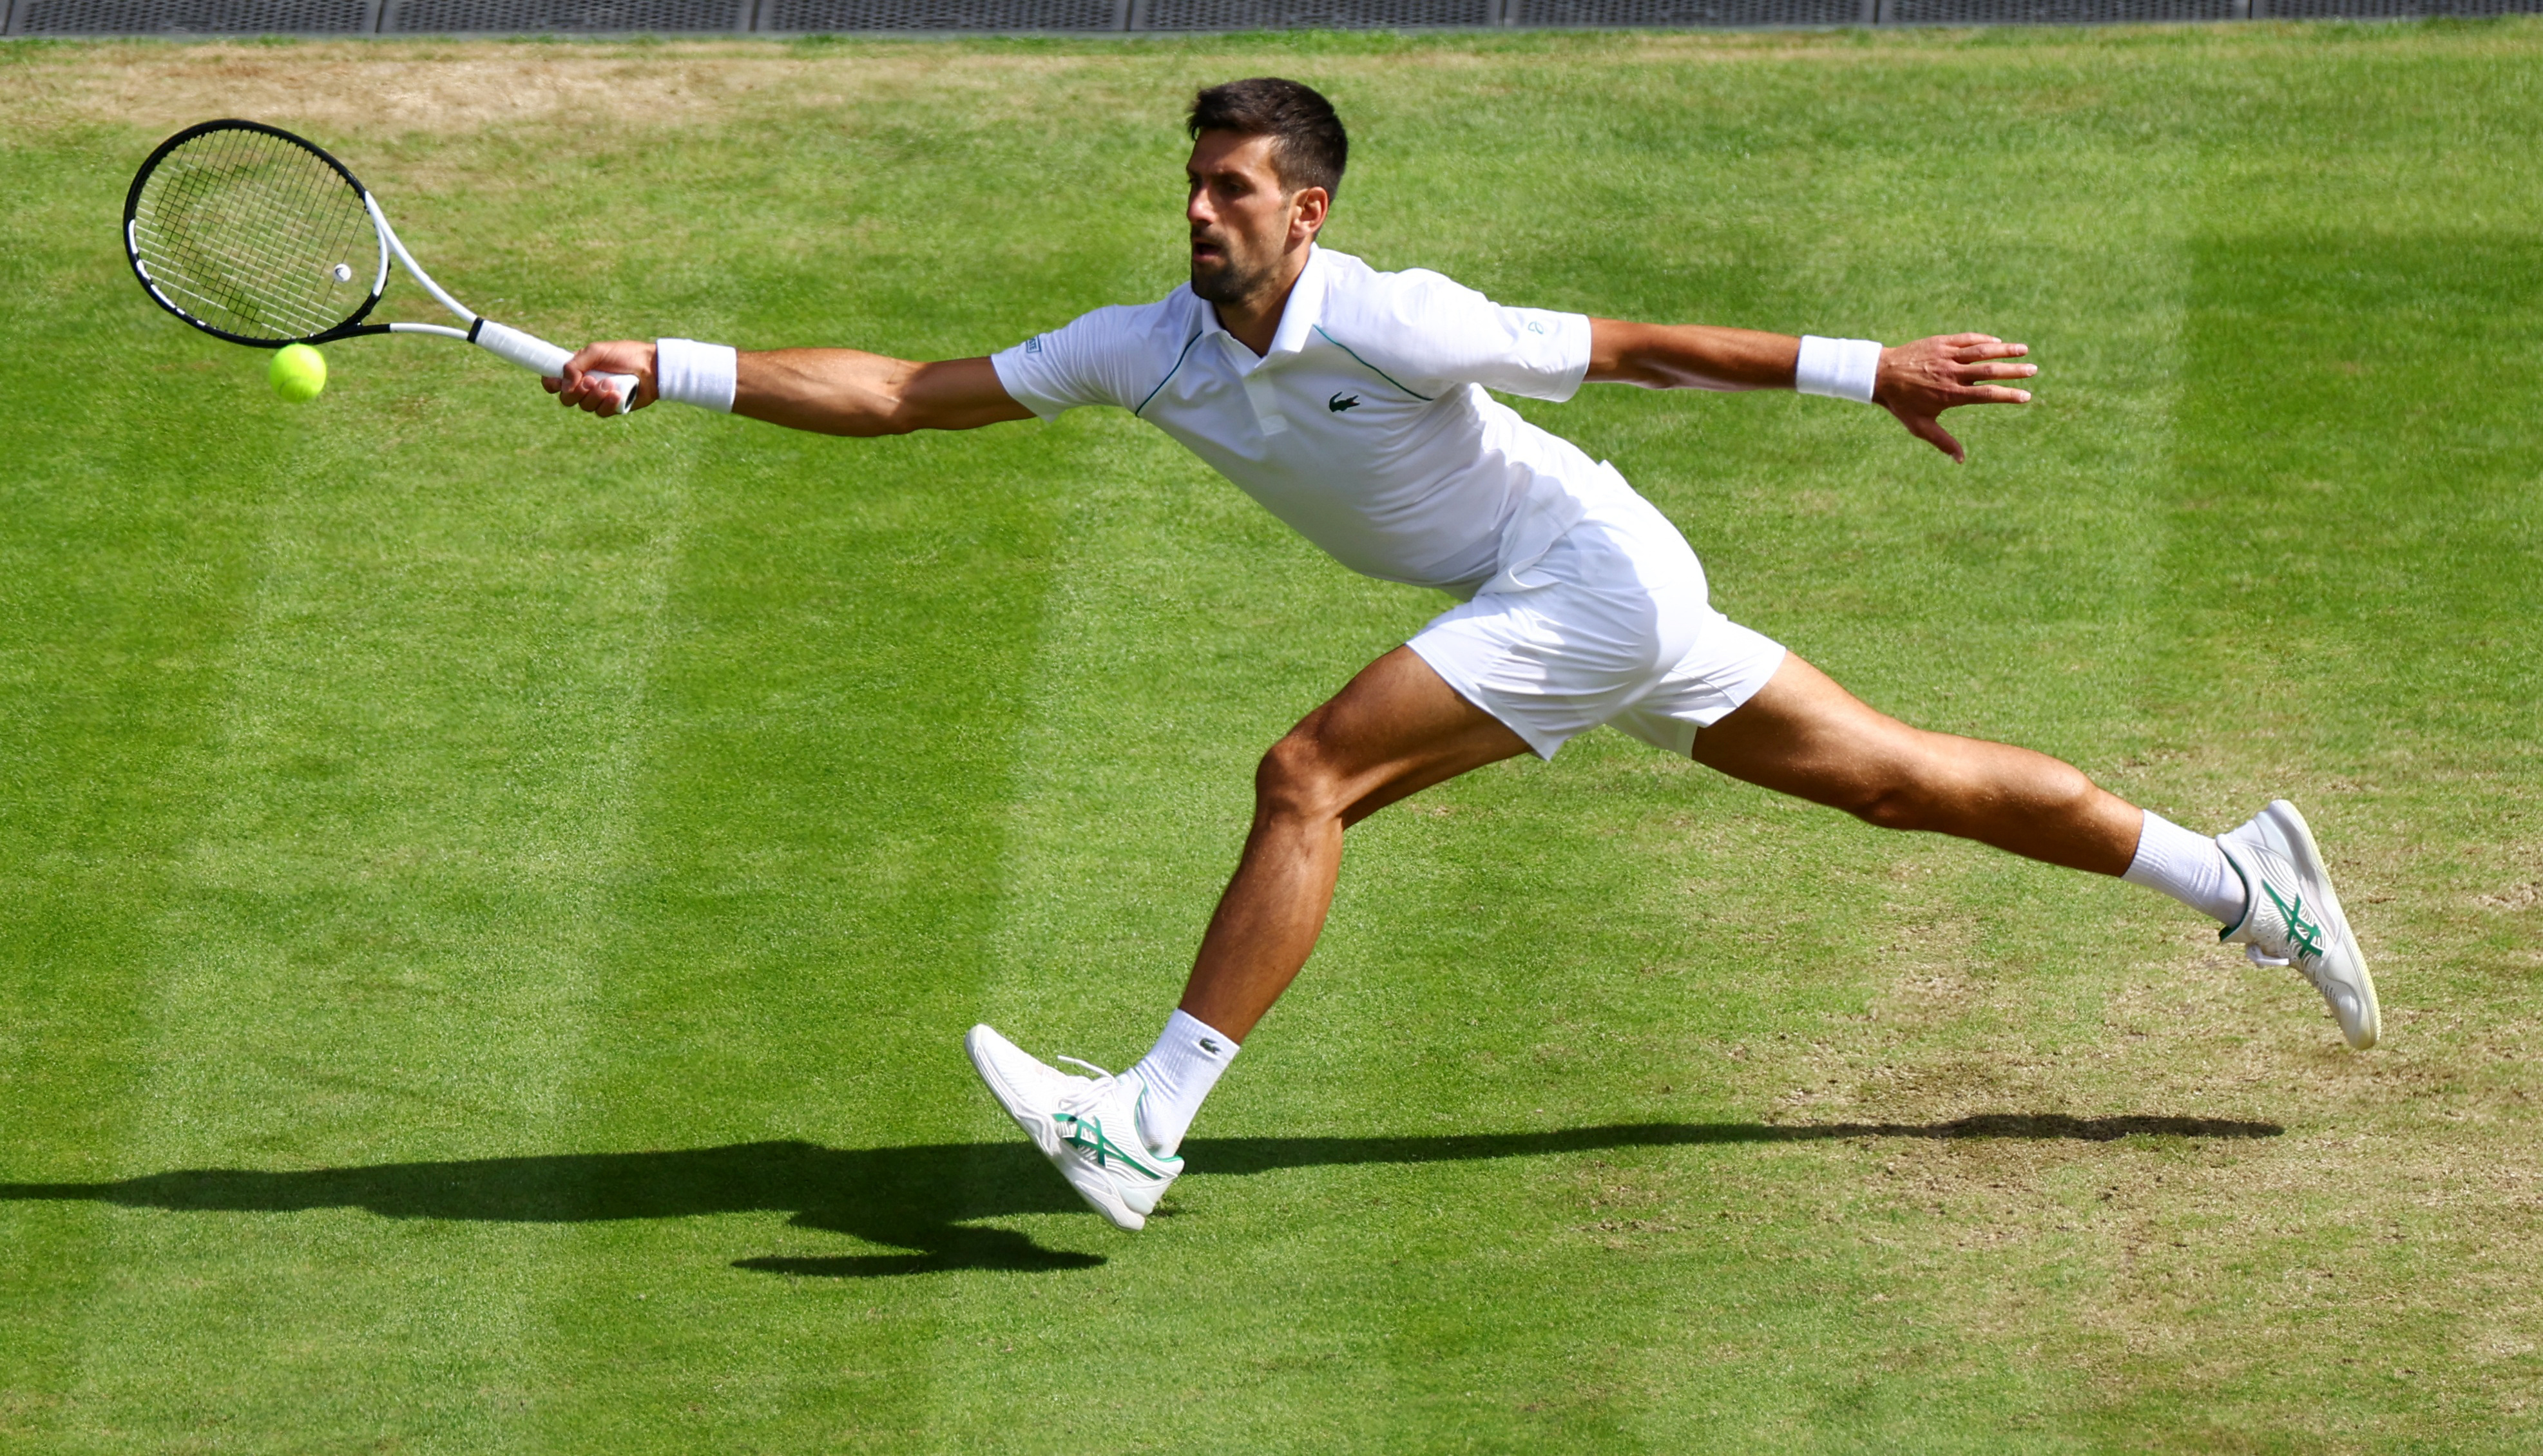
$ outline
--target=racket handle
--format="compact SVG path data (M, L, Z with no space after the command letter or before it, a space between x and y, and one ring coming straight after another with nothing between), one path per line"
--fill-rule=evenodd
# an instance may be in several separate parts
M529 334L482 317L469 329L469 340L507 361L532 370L547 378L560 378L572 352ZM619 404L615 414L625 414L631 409L638 384L637 376L622 374L601 374L595 377L615 388Z

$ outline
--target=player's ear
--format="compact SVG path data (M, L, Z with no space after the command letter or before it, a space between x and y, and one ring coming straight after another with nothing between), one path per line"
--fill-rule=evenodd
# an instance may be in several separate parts
M1293 241L1304 241L1313 237L1321 228L1329 214L1331 195L1325 188L1311 187L1302 190L1294 195L1292 221Z

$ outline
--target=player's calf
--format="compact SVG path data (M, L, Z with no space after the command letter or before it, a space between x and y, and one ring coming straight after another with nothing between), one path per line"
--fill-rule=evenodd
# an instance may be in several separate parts
M2068 764L2030 749L1916 728L1872 709L1799 656L1788 656L1769 683L1745 704L1696 735L1693 758L1733 777L1839 809L1882 827L1953 834L2063 867L2116 876L2126 864L2138 831L2138 812Z

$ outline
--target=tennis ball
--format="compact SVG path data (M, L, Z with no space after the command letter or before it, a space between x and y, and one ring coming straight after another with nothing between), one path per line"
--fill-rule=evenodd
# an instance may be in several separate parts
M293 403L304 403L317 397L324 389L327 379L327 364L322 353L310 345L294 344L276 350L269 369L269 382L280 398Z

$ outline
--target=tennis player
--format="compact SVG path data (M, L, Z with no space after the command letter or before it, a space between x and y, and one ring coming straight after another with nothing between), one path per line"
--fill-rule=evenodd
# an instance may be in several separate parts
M1206 1096L1308 958L1329 913L1348 826L1420 790L1524 751L1551 758L1570 737L1603 724L1727 774L1897 829L1935 831L2160 890L2212 919L2259 963L2292 965L2321 992L2351 1047L2371 1047L2380 1028L2375 989L2304 819L2282 801L2213 839L2121 801L2067 764L2029 749L1918 729L1874 711L1792 651L1713 608L1703 568L1678 530L1607 464L1522 419L1490 392L1563 402L1587 381L1727 391L1784 388L1876 406L1958 462L1965 453L1938 418L1952 407L2027 403L2027 346L1972 332L1901 344L1609 320L1497 303L1432 271L1385 272L1315 244L1346 171L1347 133L1324 97L1293 81L1258 77L1199 91L1189 116L1190 283L1157 303L1102 308L991 357L920 363L836 347L751 351L676 339L586 346L549 386L565 404L606 414L615 399L593 374L635 374L639 407L665 398L807 430L858 436L982 426L1095 405L1124 409L1165 430L1344 565L1378 578L1439 588L1460 600L1303 719L1261 759L1251 831L1182 996L1150 1052L1122 1075L1074 1076L1028 1055L985 1025L971 1029L965 1047L992 1094L1086 1200L1122 1229L1138 1229L1183 1168L1177 1149Z

